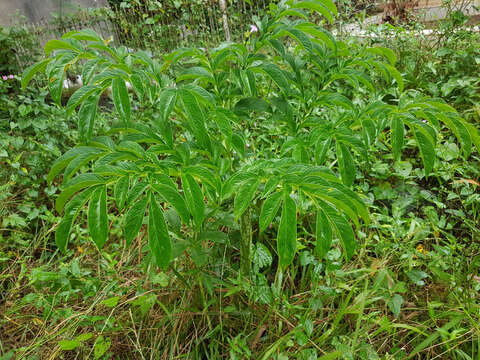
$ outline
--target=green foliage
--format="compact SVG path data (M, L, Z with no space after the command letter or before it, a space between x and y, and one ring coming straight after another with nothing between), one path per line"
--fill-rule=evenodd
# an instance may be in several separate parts
M472 101L448 96L449 103L463 112L472 122L464 121L440 100L422 96L404 65L427 57L424 48L415 48L397 58L382 44L368 49L359 40L334 41L323 28L292 20L312 18L309 12L284 7L269 16L288 15L280 22L299 29L257 23L260 30L245 44L225 44L210 50L183 49L154 61L144 54L117 49L87 30L76 35L79 42L63 39L75 47L89 45L78 64L85 84L61 109L43 92L28 88L20 93L18 78L1 83L0 152L0 185L0 359L97 358L145 358L242 359L475 359L479 358L480 214L478 137ZM126 123L120 112L129 105L104 101L114 78L129 82L130 121ZM40 65L37 72L54 71L60 53L70 54L69 45L57 41L49 45L65 47ZM395 66L405 77L404 91L400 93L398 74L388 79L381 64ZM474 35L454 49L459 53L479 45ZM461 76L477 77L476 68L467 66ZM402 38L387 40L397 54ZM428 54L429 63L436 63L439 54ZM63 217L53 215L54 199ZM428 69L420 60L420 80ZM61 253L53 243L54 232ZM419 81L422 92L430 91Z
M92 137L91 131L85 129L83 116L79 117L85 143L65 154L54 164L49 180L64 169L64 184L55 206L60 213L71 197L80 192L65 209L65 216L55 238L63 251L68 241L69 229L85 201L90 201L89 226L94 241L101 247L105 239L106 220L104 190L89 191L93 188L115 188L117 202L126 214L125 231L127 244L131 243L144 224L148 223L149 245L158 265L165 267L172 259L172 244L156 197L157 192L164 207L175 209L185 228L181 235L194 244L200 232L216 230L211 220L228 212L232 197L235 220L262 198L268 206L260 213L261 231L273 220L280 204L278 192L284 194L277 240L279 266L286 267L293 261L297 247L297 208L301 218L311 212L319 214L316 234L325 238L316 240L319 254L325 255L333 231L340 240L347 260L353 256L357 243L349 220L359 229L361 218L368 225L369 214L361 196L353 188L359 167L369 166L368 153L382 147L390 147L396 160L400 160L405 135L416 141L426 177L432 172L435 162L435 149L439 132L446 126L457 136L466 157L471 153L472 143L479 146L477 130L466 123L453 108L439 100L428 98L416 92L403 91L403 79L393 66L396 60L391 50L382 47L366 48L335 41L325 29L303 19L311 10L329 18L337 14L334 4L326 0L318 1L285 2L273 7L272 13L258 22L259 35L248 44L226 44L207 52L196 49L181 49L165 56L161 61L153 60L144 52L128 53L124 47L114 48L90 30L69 32L60 40L52 40L45 45L47 56L55 49L56 55L25 71L25 82L44 67L53 97L58 103L62 90L58 85L67 67L87 59L89 79L69 100L71 109L83 103L81 110L88 107L92 124L98 96L111 85L114 105L120 120L113 127L118 137ZM161 121L133 116L126 82L132 83L139 106L158 109ZM384 102L375 94L384 86L390 87L393 80L398 87L399 101ZM276 129L275 141L265 138L261 130L270 126ZM336 148L336 161L323 165L332 148ZM88 171L74 175L93 161ZM341 179L331 169L334 162Z
M0 76L13 74L16 75L21 73L25 65L30 64L41 56L40 50L38 47L38 40L35 34L27 28L22 26L16 26L6 27L0 26Z

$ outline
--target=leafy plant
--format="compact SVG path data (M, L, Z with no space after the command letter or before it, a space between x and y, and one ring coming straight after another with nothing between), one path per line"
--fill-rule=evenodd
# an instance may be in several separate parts
M84 86L74 93L66 107L71 114L78 108L78 126L82 142L64 154L54 163L48 177L49 183L63 171L62 191L56 200L56 210L64 214L54 236L58 247L65 251L73 223L88 202L88 226L93 240L100 249L108 239L108 212L115 208L124 215L125 244L130 245L146 223L149 247L157 265L164 268L185 250L201 249L203 240L215 240L240 227L230 221L232 215L240 225L244 275L249 269L252 233L266 233L271 222L277 224L277 253L280 272L291 264L299 247L314 243L318 257L325 256L335 236L339 239L346 259L353 257L357 244L352 224L358 228L369 221L369 212L354 182L362 170L370 168L367 153L388 150L398 162L405 144L414 140L424 166L424 175L428 176L434 167L437 138L445 126L454 133L466 157L471 153L473 145L480 149L480 139L476 129L460 117L453 108L439 100L426 97L417 92L403 91L403 79L395 68L396 58L390 49L379 47L364 48L335 40L325 28L308 21L309 14L315 11L331 23L338 12L330 0L290 1L271 6L271 13L256 23L258 30L247 44L227 43L211 50L180 49L157 61L141 51L130 53L125 47L114 48L91 30L74 31L46 44L45 51L49 57L26 70L22 81L24 88L36 72L45 71L53 99L60 105L64 73L72 64L81 63ZM93 125L97 115L99 98L110 89L119 119L107 136L93 136ZM296 227L305 222L315 224L314 230L299 238ZM391 87L394 80L398 89L390 92L399 99L383 97L380 90ZM133 88L140 110L135 110L128 92L128 83ZM143 116L141 109L154 108L153 116Z

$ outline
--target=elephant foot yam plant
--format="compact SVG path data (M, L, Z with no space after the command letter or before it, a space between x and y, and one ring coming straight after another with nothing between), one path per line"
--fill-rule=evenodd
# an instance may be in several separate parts
M181 49L155 60L142 51L130 53L123 47L116 48L90 30L68 32L59 40L50 40L45 47L47 58L26 70L23 77L23 87L38 72L45 72L52 97L59 105L66 70L74 64L81 65L83 86L70 97L65 110L73 114L77 111L81 143L64 154L54 163L48 176L50 182L63 171L62 191L56 200L56 210L64 216L56 230L55 239L60 250L66 250L72 225L81 212L86 212L89 232L99 249L108 241L108 215L110 211L123 214L126 245L130 245L140 232L146 232L150 249L156 264L164 269L187 249L201 246L202 242L226 240L229 230L240 231L241 273L249 274L252 236L272 248L271 234L275 234L279 269L283 270L291 264L299 246L315 246L318 257L324 257L336 238L347 260L353 256L357 245L354 229L369 223L368 207L354 185L358 174L369 165L369 153L390 152L394 161L400 161L405 144L415 144L427 177L431 173L435 160L435 146L445 130L453 132L462 146L464 156L468 157L474 145L480 149L480 139L476 128L462 119L453 108L438 99L428 98L417 92L404 90L402 77L395 67L396 57L390 49L379 47L365 47L335 40L325 28L308 20L315 13L331 23L338 12L331 0L297 1L280 1L256 26L259 32L252 33L247 43L225 43L214 49ZM99 98L110 87L118 120L107 134L93 134ZM297 237L297 227L311 223L310 230ZM135 93L128 95L126 82L132 85Z

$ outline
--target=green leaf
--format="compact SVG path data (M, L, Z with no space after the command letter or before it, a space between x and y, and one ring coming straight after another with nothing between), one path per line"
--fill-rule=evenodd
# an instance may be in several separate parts
M94 154L99 154L103 153L103 150L97 148L84 146L80 146L71 149L64 154L60 157L54 162L50 171L47 176L47 183L51 184L53 180L61 171L67 167L72 160L79 156Z
M246 146L244 138L242 134L234 133L233 132L231 139L231 144L232 146L242 158L243 157L245 156L245 150Z
M63 209L66 202L77 192L81 190L90 186L101 184L105 183L105 179L98 175L90 173L85 174L81 174L77 176L68 182L66 188L62 192L56 199L55 207L58 213L61 213Z
M316 246L315 250L318 257L321 259L325 256L330 249L332 242L332 228L325 214L320 208L317 213L316 224Z
M163 184L156 184L152 187L165 201L175 209L185 224L188 224L190 219L190 214L184 199L179 193L178 191L170 186Z
M428 176L431 172L433 168L435 161L436 154L435 153L435 144L431 141L430 137L428 137L421 131L414 127L413 130L418 146L420 150L420 154L424 165L425 172L425 176Z
M87 98L82 104L79 110L78 115L78 129L80 136L81 140L89 142L92 136L94 123L96 118L99 99L101 94L99 92L98 94L94 94Z
M52 59L50 58L49 58L34 64L28 67L23 73L21 81L21 86L23 90L25 89L30 81L36 73L40 72L45 70L45 69Z
M292 5L292 8L297 9L306 9L310 10L315 11L322 15L332 24L334 19L332 13L336 16L336 7L331 1L327 0L323 0L322 3L314 1L301 1Z
M77 336L76 339L78 341L83 342L87 341L93 337L93 334L89 332L90 333L84 333Z
M422 271L418 270L412 270L408 272L407 275L412 282L418 286L423 286L426 284L425 283L424 279L428 277L428 274Z
M355 239L354 233L352 228L344 216L340 214L333 208L325 203L321 203L321 207L328 219L331 225L335 230L337 235L340 239L344 252L347 261L351 259L354 253L357 246Z
M478 129L472 124L466 122L464 125L465 125L469 133L473 143L475 146L477 150L477 153L480 153L480 135Z
M84 85L86 85L90 83L90 81L94 75L101 61L100 59L96 58L97 59L88 60L83 67L82 72L82 80Z
M240 217L251 204L255 195L257 189L260 182L260 179L253 178L241 184L238 190L234 200L234 216L237 221Z
M120 297L119 296L115 296L110 298L109 298L102 301L101 304L104 305L109 308L114 308L118 303L120 299Z
M128 91L126 85L125 80L121 78L114 78L112 81L112 94L114 105L117 111L124 122L127 123L130 121L131 115L130 100L128 95Z
M253 256L253 260L254 266L255 266L259 269L266 267L271 266L272 262L273 261L272 256L269 250L265 245L261 243L257 243L255 247L255 250Z
M117 182L114 188L114 196L117 206L119 210L122 210L125 204L129 187L130 180L129 176L122 176Z
M88 228L91 236L94 242L100 250L106 242L108 237L108 223L107 214L106 191L106 186L101 186L95 190L91 197L89 204L88 213Z
M161 113L161 120L160 127L163 133L162 136L169 145L173 146L172 132L170 124L170 116L176 104L177 100L177 90L173 88L169 88L162 91L159 97L158 102L158 108Z
M131 206L145 191L149 186L149 183L146 181L140 181L133 185L133 186L128 192L126 201L127 207Z
M285 192L282 211L280 224L278 229L277 240L277 248L279 259L279 263L281 267L285 268L291 264L294 258L296 251L297 220L296 207L295 201L287 194Z
M325 43L335 54L337 51L337 44L335 39L332 34L323 28L313 23L307 22L303 22L294 26L298 29L312 36L313 36L313 40L317 43Z
M89 199L96 187L92 187L84 191L77 195L69 202L65 208L65 214L58 226L55 232L55 242L58 248L63 252L65 252L68 241L71 228L73 222L85 204Z
M285 32L296 40L304 49L307 53L311 53L313 49L313 46L311 41L307 34L301 30L300 30L296 28L288 28Z
M390 125L391 135L390 133L392 152L396 161L400 159L404 141L404 124L402 119L398 117L393 117Z
M337 153L340 175L341 173L342 182L347 186L352 186L356 176L356 172L353 158L350 151L347 146L342 143L337 141Z
M218 127L220 131L227 139L228 140L230 140L232 136L232 128L230 123L232 119L235 115L233 113L229 114L224 109L218 108L215 112L214 120Z
M213 187L218 193L220 193L221 187L221 182L218 176L212 173L212 171L208 168L204 166L198 165L184 167L184 171L191 175L195 178L201 183L205 185L209 185Z
M126 214L126 217L124 230L126 241L127 246L131 244L134 239L138 234L142 225L148 201L148 197L144 197L135 203Z
M286 95L289 93L290 89L289 83L285 75L281 69L276 65L271 63L266 63L268 64L263 64L260 68L269 76Z
M74 46L71 44L65 41L54 39L49 41L45 44L44 50L46 55L48 56L52 52L56 50L68 50L73 51L78 53L79 52L83 51L83 49L79 49Z
M100 359L110 348L111 346L111 340L108 338L104 338L101 334L96 340L94 346L94 356L96 360Z
M267 102L262 99L257 98L253 97L247 97L249 98L244 98L238 101L236 104L234 108L234 112L237 113L241 113L243 112L248 113L254 111L260 113L264 112L268 112L271 110L270 106Z
M187 174L182 174L181 179L187 205L192 216L197 229L200 229L203 223L204 218L205 214L205 206L203 194L201 189L197 183L191 175Z
M155 199L153 197L150 203L148 226L148 239L149 247L154 256L157 265L163 269L167 268L172 258L172 246L164 216Z
M80 346L82 346L81 345L80 341L76 340L62 340L58 343L59 345L61 350L68 351L73 350Z
M395 295L391 298L387 300L387 304L389 308L396 317L398 317L400 313L403 302L403 298L402 296L398 294L393 294Z
M387 70L390 76L394 78L399 88L400 92L402 92L404 88L404 82L402 77L399 71L394 67L388 64L383 64L383 65Z
M324 161L325 161L328 150L330 147L332 138L328 137L327 139L318 139L318 140L315 146L315 151L314 156L315 154L315 160L317 165L323 165Z
M54 72L51 77L49 75L48 87L53 100L58 106L62 106L61 102L63 87L63 83L65 78L64 67L62 66L58 66L60 67L56 67Z
M184 80L198 79L202 79L207 81L208 82L213 83L214 79L212 75L206 68L202 67L195 66L193 67L187 68L183 70L181 74L176 78L176 82L178 83Z
M280 207L282 199L282 192L276 192L266 199L263 204L259 220L259 232L263 232L267 228L274 218L278 211Z
M202 110L195 96L192 92L188 90L182 89L179 93L183 103L188 122L195 138L195 139L201 147L210 151L212 150L211 142L206 129L206 121Z
M75 40L82 41L90 41L103 42L103 40L94 30L90 29L85 29L78 31L74 30L67 33L62 36L63 39L74 38Z
M73 111L76 107L96 92L100 93L101 90L97 86L93 85L85 85L80 88L74 92L72 96L69 98L66 108L67 106L67 111L69 112Z
M134 74L130 76L130 80L133 88L140 102L142 103L145 97L145 89L142 78L139 74Z

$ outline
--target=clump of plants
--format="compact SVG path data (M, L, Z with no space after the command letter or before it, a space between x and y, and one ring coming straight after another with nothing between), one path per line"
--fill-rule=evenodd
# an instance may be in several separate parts
M396 59L393 51L382 47L363 47L336 40L323 26L308 21L310 14L315 12L331 23L338 12L330 0L290 1L272 5L269 14L255 24L258 30L247 43L225 43L214 49L180 49L157 60L140 51L131 53L124 47L115 48L91 30L73 31L45 45L47 58L26 70L22 81L24 87L37 72L46 72L52 98L60 105L65 71L74 64L82 64L83 86L74 93L66 107L72 115L77 111L80 143L56 160L48 176L49 183L62 173L62 191L56 200L56 210L64 215L55 232L56 245L63 250L68 246L72 225L81 212L86 212L90 236L100 250L108 240L110 212L123 214L124 237L127 247L144 232L155 264L165 269L186 251L194 257L207 243L224 243L227 239L238 247L240 255L239 271L246 276L250 276L253 240L262 246L266 258L275 251L278 265L277 283L281 284L283 271L291 264L299 248L314 248L317 256L323 258L337 238L347 261L354 256L358 241L354 230L369 222L368 206L356 181L371 167L368 154L390 153L392 164L401 160L404 145L414 143L423 164L423 177L429 177L435 162L435 148L441 132L447 129L455 135L466 158L475 146L480 149L480 139L476 128L462 119L451 106L413 91L404 91L403 79L395 67ZM119 119L107 134L97 134L93 132L100 97L109 90ZM127 82L134 88L134 96L128 95ZM144 117L141 108L155 109Z

